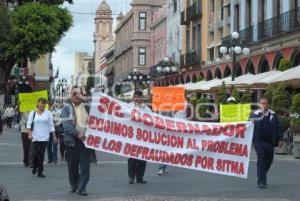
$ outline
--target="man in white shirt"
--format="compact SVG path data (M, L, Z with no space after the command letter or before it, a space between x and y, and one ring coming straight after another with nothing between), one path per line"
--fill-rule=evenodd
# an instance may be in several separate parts
M146 184L144 183L148 183L143 179L146 167L146 163L148 162L142 160L131 158L129 158L128 161L128 168L129 184L133 184L136 177L136 179L137 183ZM143 102L142 98L143 94L142 91L135 91L133 98L133 101L129 104L133 107L135 107L140 110L144 112L151 112L150 108L146 106Z

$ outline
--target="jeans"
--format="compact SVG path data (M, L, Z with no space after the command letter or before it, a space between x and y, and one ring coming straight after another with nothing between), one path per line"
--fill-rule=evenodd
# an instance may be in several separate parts
M24 165L30 165L31 161L31 157L30 159L31 154L30 152L31 140L28 139L28 133L23 133L22 131L21 135L22 137L23 153L23 161Z
M86 186L89 181L90 173L90 149L87 149L83 143L83 142L78 139L75 139L75 147L67 146L66 147L66 158L68 165L69 181L72 191L73 189L77 189L80 191L86 190Z
M48 142L46 141L41 141L43 142L38 141L34 141L33 143L32 141L32 156L33 168L37 169L38 170L38 174L42 174L43 172L44 155L45 153L46 147Z
M266 142L260 141L256 143L255 144L255 148L257 155L257 171L258 183L262 183L266 184L267 178L267 173L270 168L273 161L274 153L274 146L271 144Z
M161 170L166 171L167 167L167 165L161 164L159 166L159 170Z
M57 162L58 158L57 160L57 143L54 143L53 139L53 135L51 133L50 136L47 146L48 160L50 162Z

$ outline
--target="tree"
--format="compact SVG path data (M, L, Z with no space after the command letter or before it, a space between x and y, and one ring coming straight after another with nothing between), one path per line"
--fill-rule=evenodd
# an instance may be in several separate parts
M89 76L87 80L87 84L86 85L85 90L89 96L91 93L91 88L95 87L94 86L94 77L93 76Z
M240 103L241 97L240 99L240 94L235 86L234 86L231 93L231 96L235 98L236 99L236 103Z
M225 82L222 82L222 85L220 89L219 87L219 90L217 94L217 103L218 105L223 104L225 104L227 101L226 87Z
M287 114L290 112L288 111L291 104L291 98L287 91L286 90L286 86L283 82L278 85L273 85L269 86L264 94L264 97L268 99L270 104L270 108L278 114L279 119L283 126L283 130L285 131L289 126L289 119Z
M280 71L284 71L290 69L292 66L292 62L290 60L282 59L284 58L280 59L279 65L279 69Z
M252 95L250 89L250 88L247 84L245 92L242 94L241 103L251 103L252 101Z
M204 80L203 76L199 75L197 78L197 82L199 82L203 80Z
M10 12L7 5L1 0L0 5L0 26L5 28L6 34L1 34L0 47L0 67L4 69L5 73L5 79L7 79L13 66L18 62L27 62L28 59L34 61L44 54L53 52L55 47L68 29L72 26L72 17L67 9L60 8L58 2L64 2L55 0L51 1L38 1L42 3L27 3L32 1L27 0L21 1L7 1L8 3L12 3L18 6Z

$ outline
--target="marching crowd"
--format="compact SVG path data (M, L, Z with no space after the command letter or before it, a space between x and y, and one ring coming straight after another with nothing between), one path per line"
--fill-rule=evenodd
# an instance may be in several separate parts
M85 147L84 143L85 137L84 133L87 125L89 110L88 104L83 104L83 97L82 88L74 87L71 92L71 97L69 101L62 103L57 103L49 104L49 110L46 110L47 100L43 98L38 99L36 110L30 112L20 113L18 107L13 107L9 105L1 112L2 116L0 119L0 127L2 132L2 119L5 119L8 128L12 128L13 119L16 123L16 128L20 129L23 148L23 160L24 166L32 168L32 174L45 179L44 168L44 156L47 148L48 158L48 163L58 163L58 148L59 146L60 160L67 160L70 188L70 193L77 193L84 196L88 195L86 188L90 174L90 162L97 163L95 151ZM275 113L269 109L269 104L267 99L262 98L260 101L260 109L254 112L251 117L256 119L254 122L254 133L253 142L258 157L257 166L258 188L266 188L267 182L267 173L273 161L274 147L282 145L282 133L280 127L280 123ZM129 184L138 183L145 184L144 175L147 162L140 159L128 158L128 170ZM143 94L141 91L135 91L131 105L141 110L152 111L143 102L142 98ZM167 165L160 165L158 175L167 174ZM233 101L229 97L228 102Z

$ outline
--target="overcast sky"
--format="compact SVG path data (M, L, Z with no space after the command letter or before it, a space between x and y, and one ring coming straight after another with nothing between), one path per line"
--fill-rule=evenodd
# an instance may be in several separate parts
M65 78L69 80L73 74L74 64L74 56L76 51L87 52L92 56L94 49L93 41L94 23L95 14L97 7L101 4L102 0L74 0L74 2L72 5L66 4L65 5L71 12L73 16L73 26L65 35L56 48L56 51L53 55L53 59L54 73L59 66L60 69L59 78ZM110 6L112 10L114 21L114 27L116 26L116 22L115 18L121 11L125 14L130 8L131 0L105 0Z

